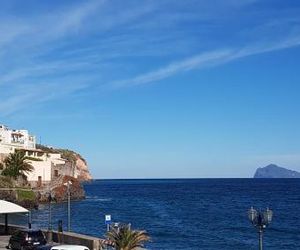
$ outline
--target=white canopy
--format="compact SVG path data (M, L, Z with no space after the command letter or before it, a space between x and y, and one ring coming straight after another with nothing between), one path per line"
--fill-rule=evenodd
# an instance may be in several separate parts
M14 203L9 202L4 200L0 200L0 214L4 214L19 213L27 213L30 212L26 209Z

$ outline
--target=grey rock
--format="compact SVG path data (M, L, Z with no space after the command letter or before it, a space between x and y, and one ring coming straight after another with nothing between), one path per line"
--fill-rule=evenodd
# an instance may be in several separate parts
M257 169L254 175L254 178L300 178L300 173L296 171L291 170L281 167L278 166L274 164L273 164L268 165L268 166L260 168Z

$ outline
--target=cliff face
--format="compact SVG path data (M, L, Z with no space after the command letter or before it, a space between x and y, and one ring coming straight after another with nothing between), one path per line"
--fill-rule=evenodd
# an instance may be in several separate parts
M92 177L89 171L88 166L86 160L83 159L79 154L75 154L76 159L75 161L75 165L76 171L78 174L78 179L81 181L88 181L92 180Z
M272 164L262 168L258 168L255 173L254 178L300 178L300 173L295 171L280 167L276 165Z
M78 180L83 181L88 181L92 180L92 177L89 171L87 161L78 153L68 149L62 149L54 148L37 144L37 148L49 153L60 153L62 158L65 159L71 164L75 167L75 172L78 176Z

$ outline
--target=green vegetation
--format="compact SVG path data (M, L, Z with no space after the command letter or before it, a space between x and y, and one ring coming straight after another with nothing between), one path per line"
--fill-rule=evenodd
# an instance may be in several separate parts
M47 153L59 153L57 149L51 148L40 144L36 144L36 148L41 150Z
M61 156L62 158L68 160L70 162L75 163L76 161L76 156L73 151L65 149L61 149L59 150L61 154Z
M129 225L123 225L118 229L112 228L107 234L107 238L114 243L114 246L116 250L136 250L142 248L143 248L145 242L149 241L150 239L146 231L132 230Z
M47 153L60 153L63 159L64 159L72 163L75 163L77 159L77 157L81 159L84 163L86 163L85 159L80 155L73 151L68 149L56 149L52 148L39 144L37 144L36 147L38 149L40 149Z
M13 178L15 180L17 180L19 176L26 180L27 176L26 178L25 172L26 173L33 171L33 166L25 160L28 160L28 157L25 156L25 152L23 151L16 151L15 153L11 153L3 162L4 168L1 173L1 175Z
M34 201L35 199L35 193L31 190L17 189L16 192L17 192L17 196L19 201L26 200L30 200Z

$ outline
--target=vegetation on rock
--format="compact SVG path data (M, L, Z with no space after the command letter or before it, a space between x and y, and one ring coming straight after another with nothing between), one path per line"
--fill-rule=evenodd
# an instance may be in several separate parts
M60 153L63 159L67 160L71 162L75 163L78 156L82 161L84 161L86 164L86 160L79 154L73 151L68 149L54 148L39 144L37 144L36 147L38 149L40 149L47 153Z
M34 201L36 198L35 194L32 190L28 189L28 190L21 189L17 189L16 192L17 192L17 196L19 201L29 200Z

